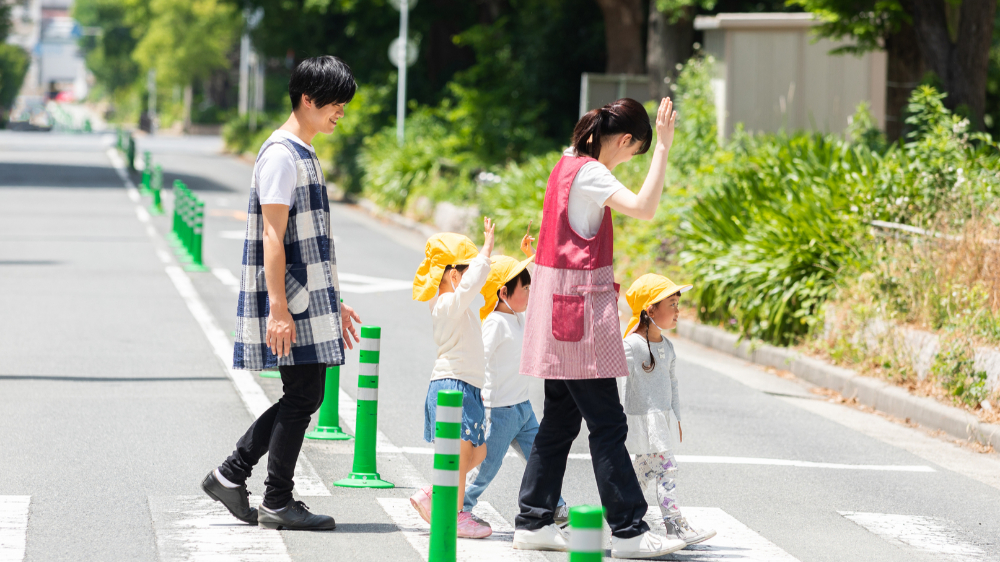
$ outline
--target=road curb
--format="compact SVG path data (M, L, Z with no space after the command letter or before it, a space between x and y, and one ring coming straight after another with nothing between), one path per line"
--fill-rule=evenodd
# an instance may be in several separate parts
M990 444L1000 451L1000 425L981 422L977 417L960 409L944 405L932 398L915 396L902 388L870 377L863 376L852 370L835 366L792 350L758 342L753 343L721 329L686 320L678 320L677 334L703 345L757 364L789 371L800 378L821 387L831 389L847 397L855 397L860 403L899 418L907 418L925 427L943 431L959 439L971 439L984 444Z

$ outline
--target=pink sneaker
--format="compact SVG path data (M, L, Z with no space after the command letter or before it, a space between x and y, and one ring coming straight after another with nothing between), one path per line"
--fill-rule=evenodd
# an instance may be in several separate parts
M410 499L411 504L425 522L430 523L431 519L431 515L432 497L431 499L432 490L431 486L425 486L417 491Z
M482 524L476 521L470 513L463 511L458 513L457 526L457 536L461 538L474 538L476 539L489 537L492 533L492 528L488 525Z

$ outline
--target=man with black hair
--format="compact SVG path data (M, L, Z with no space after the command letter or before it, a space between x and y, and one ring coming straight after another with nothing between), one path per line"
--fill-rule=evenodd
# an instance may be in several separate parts
M302 61L292 73L288 88L293 110L287 121L266 140L259 152L252 176L234 352L234 369L256 371L279 368L284 395L251 425L230 456L201 482L204 492L224 505L235 517L249 524L279 529L333 530L336 524L332 517L310 513L305 505L292 497L294 469L311 416L319 409L324 397L326 366L344 364L344 342L350 349L359 339L353 324L361 320L351 307L341 303L327 192L323 172L311 142L318 133L331 134L357 88L349 66L334 56L319 56ZM246 482L259 458L269 453L265 494L259 511L249 506Z

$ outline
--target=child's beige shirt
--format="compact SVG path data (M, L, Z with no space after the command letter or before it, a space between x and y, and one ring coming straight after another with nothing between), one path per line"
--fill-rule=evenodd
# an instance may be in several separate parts
M488 278L491 264L489 256L480 254L470 263L454 293L440 294L430 301L434 342L438 347L437 359L430 380L447 379L461 380L477 388L482 388L485 383L485 360L479 311L484 299L480 293Z

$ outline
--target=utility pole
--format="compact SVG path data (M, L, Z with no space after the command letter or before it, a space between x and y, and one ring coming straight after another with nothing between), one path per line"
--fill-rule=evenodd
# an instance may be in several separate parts
M404 143L405 121L407 67L412 65L417 59L417 48L416 43L408 39L408 20L409 12L416 4L417 0L390 0L394 7L400 11L400 26L399 37L392 42L389 51L389 57L392 63L399 68L398 77L397 100L397 141L400 146Z
M253 48L249 33L258 26L264 14L263 8L259 7L252 11L248 9L244 10L245 29L241 37L240 50L238 111L240 116L246 115L251 108L250 99L252 95L250 90L251 86L251 74L262 68L262 64L256 66L252 61L257 59L257 55ZM255 88L260 92L264 88Z
M156 106L157 102L156 89L156 71L154 67L148 70L147 79L148 101L147 100L148 108L147 113L150 120L150 134L156 134L157 130L157 113Z

